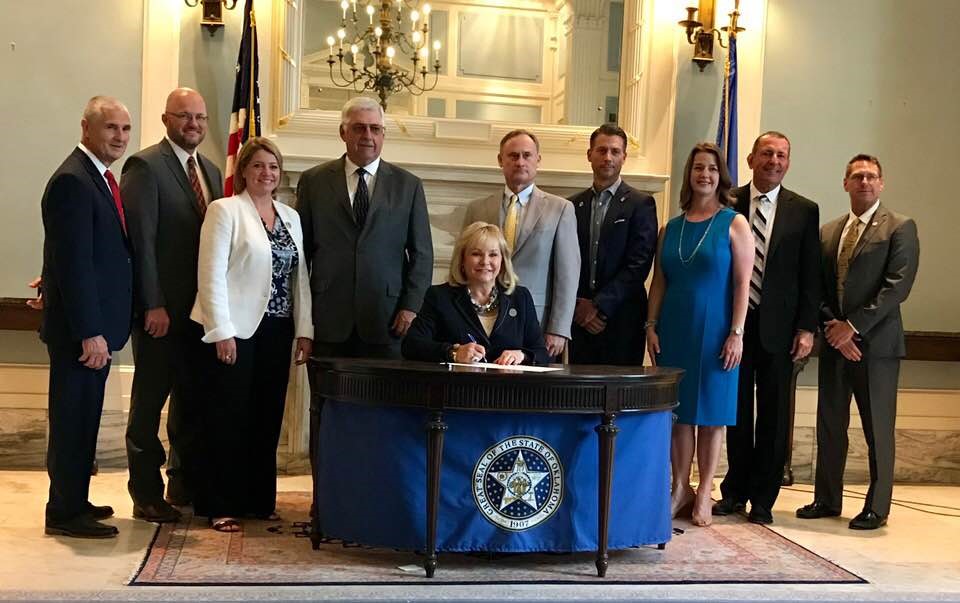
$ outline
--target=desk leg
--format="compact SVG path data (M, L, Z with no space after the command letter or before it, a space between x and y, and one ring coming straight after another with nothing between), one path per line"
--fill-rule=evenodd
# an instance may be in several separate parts
M432 419L427 425L428 436L427 441L427 514L426 537L426 552L427 556L424 562L426 577L433 578L437 565L436 539L437 531L440 474L444 439L444 433L448 427L443 421L443 413L438 411L433 413Z
M602 423L595 428L599 438L599 471L598 494L598 549L596 557L596 566L599 577L605 577L608 566L608 534L613 462L614 440L620 428L613 424L615 415L611 413L603 415Z

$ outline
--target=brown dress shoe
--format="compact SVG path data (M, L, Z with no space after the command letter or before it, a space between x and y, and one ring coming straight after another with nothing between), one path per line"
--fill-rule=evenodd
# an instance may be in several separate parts
M180 520L181 516L181 512L163 500L154 503L143 505L134 504L133 513L133 518L158 523L175 522Z

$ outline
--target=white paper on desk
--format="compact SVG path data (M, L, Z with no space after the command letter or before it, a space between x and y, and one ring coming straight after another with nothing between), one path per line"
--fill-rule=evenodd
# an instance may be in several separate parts
M561 370L563 369L556 367L532 366L524 365L501 365L493 363L476 362L474 363L447 363L451 366L457 366L492 369L504 371L537 372L549 372Z

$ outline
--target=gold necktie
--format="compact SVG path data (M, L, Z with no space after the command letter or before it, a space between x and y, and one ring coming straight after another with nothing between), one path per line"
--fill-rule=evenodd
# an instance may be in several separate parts
M503 231L504 237L511 252L515 244L517 227L520 207L518 195L512 194L506 212Z
M855 219L843 240L838 258L837 271L837 282L838 300L842 307L845 280L848 272L850 260L857 242L862 224L859 219Z

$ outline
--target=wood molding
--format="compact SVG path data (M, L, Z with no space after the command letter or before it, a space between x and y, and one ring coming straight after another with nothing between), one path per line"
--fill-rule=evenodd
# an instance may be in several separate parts
M33 309L26 305L27 298L16 298L2 297L0 300L0 330L32 331L36 331L40 328L41 312Z
M960 333L917 331L908 331L906 334L907 360L960 362ZM40 324L41 313L25 305L28 298L19 298L1 297L0 302L0 330L31 331L38 331Z

